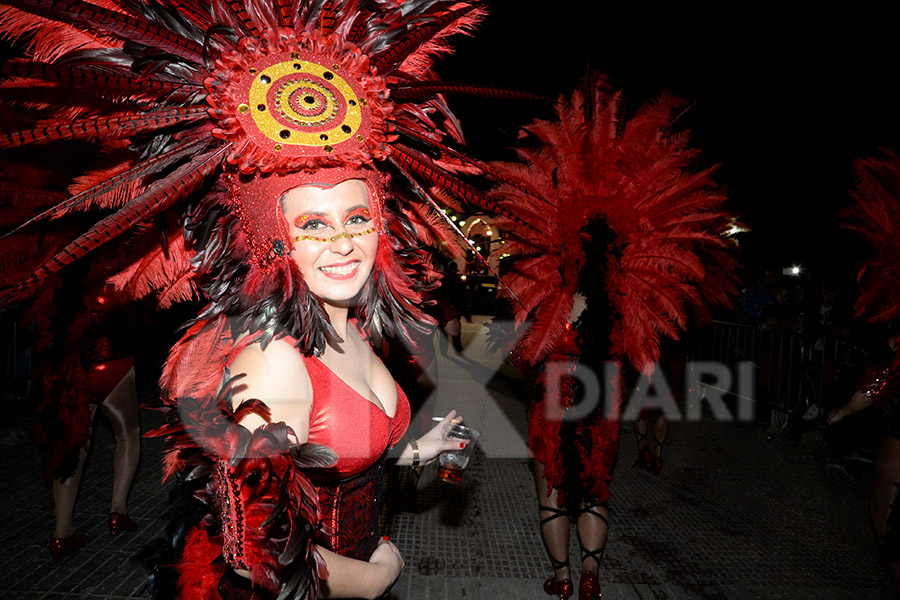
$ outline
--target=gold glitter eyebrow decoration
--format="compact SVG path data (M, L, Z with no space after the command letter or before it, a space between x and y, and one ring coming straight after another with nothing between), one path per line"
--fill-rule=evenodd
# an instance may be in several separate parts
M371 227L356 233L342 232L328 238L319 237L310 235L301 235L293 237L294 242L305 241L311 241L329 243L345 238L350 239L373 233L376 231L376 227Z

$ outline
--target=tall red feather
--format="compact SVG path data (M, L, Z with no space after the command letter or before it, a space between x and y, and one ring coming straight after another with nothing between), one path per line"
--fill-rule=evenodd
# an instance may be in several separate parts
M0 304L22 297L47 276L73 262L99 246L117 237L127 230L129 224L140 222L151 216L164 210L199 186L203 181L218 165L221 158L227 151L227 147L209 152L194 159L189 163L178 168L169 176L157 182L144 193L133 200L117 212L101 220L89 231L74 240L17 287L0 293Z
M14 132L0 135L0 149L13 148L64 139L91 139L108 133L117 138L206 118L208 109L201 107L179 109L169 109L143 114L106 117L95 117L82 119L72 122L67 119L50 121L30 130Z
M52 15L54 19L71 23L83 29L98 28L121 39L150 46L202 65L203 49L199 44L153 24L140 17L130 15L95 4L78 0L8 0L22 10L32 12L39 16Z

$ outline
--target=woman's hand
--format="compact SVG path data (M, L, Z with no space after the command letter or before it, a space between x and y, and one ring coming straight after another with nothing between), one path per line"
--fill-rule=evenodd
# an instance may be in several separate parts
M829 412L827 416L827 425L830 426L842 420L845 415L840 409L836 409Z
M377 547L371 556L368 562L373 565L378 567L382 575L383 589L374 597L381 597L391 588L398 578L405 564L398 548L385 537L379 540Z
M863 390L857 390L845 404L838 409L830 412L827 417L827 424L830 426L840 421L845 417L852 415L867 408L873 404L873 398Z
M417 440L419 451L420 465L426 465L434 461L441 453L448 450L458 450L469 441L457 438L447 438L447 431L452 423L462 423L462 417L457 417L455 410L451 410L434 428ZM406 448L402 457L412 457L411 448Z

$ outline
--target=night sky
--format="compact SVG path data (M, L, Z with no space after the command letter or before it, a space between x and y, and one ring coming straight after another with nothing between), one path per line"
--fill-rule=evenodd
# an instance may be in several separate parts
M456 40L457 52L436 68L446 80L498 84L550 95L569 94L584 73L586 65L610 76L614 86L628 89L631 104L645 102L666 87L695 105L683 121L693 132L694 145L704 149L702 162L722 165L716 178L728 188L729 204L754 231L740 236L744 263L753 269L801 264L814 275L853 273L864 246L852 236L840 231L838 213L847 202L847 191L853 184L851 160L878 153L879 147L900 148L900 115L897 91L900 63L895 14L849 7L828 12L820 5L812 12L755 4L743 10L722 4L720 11L657 12L649 6L624 7L602 2L503 1L494 3L490 14L473 38ZM451 103L461 120L471 148L487 158L501 157L517 125L551 113L546 106L454 98Z

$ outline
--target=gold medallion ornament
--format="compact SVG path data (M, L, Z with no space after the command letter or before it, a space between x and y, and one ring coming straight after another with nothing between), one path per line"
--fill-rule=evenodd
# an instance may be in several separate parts
M368 135L369 121L366 109L360 101L361 91L354 88L353 82L344 79L335 65L323 65L316 62L311 54L295 52L271 57L273 64L262 68L248 78L247 99L243 105L249 108L240 115L244 130L257 139L259 145L265 147L267 138L269 147L283 153L313 156L317 154L324 156L342 148L341 144L358 145L360 135L363 139Z
M207 98L220 125L213 134L233 142L233 150L227 161L237 165L242 172L307 169L329 166L355 166L383 157L387 140L385 121L392 111L383 79L369 72L369 58L358 49L336 46L331 38L322 37L315 32L296 35L282 33L263 34L261 39L246 38L238 44L238 50L217 60L217 77L208 79L205 84L209 93Z

